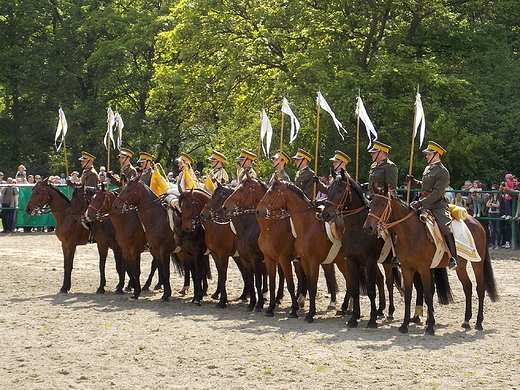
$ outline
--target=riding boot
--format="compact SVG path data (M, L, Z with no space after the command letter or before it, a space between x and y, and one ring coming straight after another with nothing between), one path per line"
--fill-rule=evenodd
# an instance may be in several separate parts
M394 256L392 257L391 264L393 268L396 268L401 266L401 264L394 251ZM395 244L395 233L390 233L390 239L391 239L393 244Z
M455 239L453 233L448 233L450 234L445 235L445 240L449 250L451 254L451 258L449 260L448 266L450 270L456 269L458 265L457 260L457 255Z

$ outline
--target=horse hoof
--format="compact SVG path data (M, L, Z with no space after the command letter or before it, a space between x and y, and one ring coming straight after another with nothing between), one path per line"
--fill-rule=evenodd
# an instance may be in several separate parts
M417 324L421 324L421 320L419 316L415 316L411 318L410 321L411 322Z
M435 332L433 328L426 328L425 330L425 334L427 335L434 336L435 334Z
M102 287L98 288L96 291L96 294L104 294L105 292L104 288L100 288Z
M357 328L358 324L358 322L356 321L349 321L348 323L347 321L347 326L350 328Z
M147 292L151 291L149 289L149 286L143 286L141 290L142 291ZM128 289L127 291L129 291Z
M211 299L215 300L219 299L219 294L213 294L212 296L211 294Z
M132 288L130 287L125 287L125 291L127 292L131 292L132 290ZM144 292L145 288L145 287L143 287L142 289Z
M395 318L391 315L390 315L386 317L387 321L393 321L394 319Z
M160 298L161 301L168 302L169 300L169 298L164 296Z
M306 323L312 323L314 322L314 318L312 317L306 317L305 320Z
M288 316L288 318L297 319L298 317L299 316L295 313L290 313Z
M343 316L345 315L345 311L339 310L336 311L336 316Z
M130 298L130 299L135 300L139 299L138 298L138 296L134 295L133 294Z
M252 312L253 311L253 307L247 306L246 308L246 312Z
M367 328L372 329L376 329L378 326L376 322L370 322L367 324Z
M198 300L193 300L192 302L194 305L201 306L201 302Z
M60 289L59 293L62 294L67 294L68 292L69 291L63 288L61 289Z
M162 286L161 284L157 284L154 288L154 290L160 290Z
M263 314L267 317L274 317L274 313L271 311L272 312L267 311Z
M347 310L343 313L345 313L345 315L351 315L352 314L352 310Z
M471 327L469 323L467 322L463 322L462 324L462 328L466 329L470 329Z
M408 332L408 327L404 326L400 326L402 327L399 327L399 332L403 334L407 334Z
M117 290L116 289L114 293L117 295L124 295L124 291L121 289Z
M476 324L475 329L481 331L483 331L483 327L482 324Z
M262 308L260 308L256 307L254 310L256 313L261 312L262 312Z
M216 304L216 308L223 309L227 307L227 304L223 302L220 302Z

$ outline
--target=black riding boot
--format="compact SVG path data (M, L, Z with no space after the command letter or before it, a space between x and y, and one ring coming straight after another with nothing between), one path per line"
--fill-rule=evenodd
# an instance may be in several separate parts
M450 270L456 269L458 265L457 260L457 255L455 239L453 233L450 233L444 237L449 250L451 254L451 258L449 260L448 266Z
M392 267L396 268L401 266L401 264L395 253L394 252L394 256L392 258L391 263ZM392 241L393 245L395 245L395 235L394 233L390 233L390 238Z

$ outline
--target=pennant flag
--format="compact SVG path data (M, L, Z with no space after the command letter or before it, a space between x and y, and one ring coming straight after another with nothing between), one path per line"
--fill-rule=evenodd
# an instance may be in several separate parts
M415 138L419 125L421 126L420 133L420 142L419 149L422 145L424 140L425 134L425 121L424 112L421 100L421 96L418 92L416 96L415 107L415 112L414 125L415 123L414 133L413 137Z
M377 140L378 135L376 130L368 115L363 103L361 96L358 96L357 101L356 113L363 122L365 126L369 140L368 150L372 147L373 141Z
M204 188L209 194L213 194L213 193L215 190L215 185L212 180L211 181L210 175L207 175L204 182Z
M298 120L292 111L286 98L283 98L282 106L281 111L286 114L290 116L291 120L291 122L290 145L295 140L298 134L300 128L300 124Z
M184 169L183 172L180 183L178 183L179 187L184 191L189 190L194 188L198 188L197 181L197 179L194 173L191 169Z
M58 111L59 115L59 120L57 128L55 135L55 142L56 150L59 151L63 142L64 142L65 136L67 132L68 128L67 120L63 111L60 107ZM61 136L60 144L56 147L56 143L60 137Z
M115 114L115 122L118 132L117 139L116 143L117 149L120 149L122 144L122 131L124 127L124 124L121 116L118 111Z
M115 124L115 117L114 113L110 107L107 110L107 131L104 138L104 144L106 149L108 150L108 146L107 143L109 136L111 141L114 148L116 147L113 136L113 128Z
M261 141L263 150L267 157L269 158L270 148L272 138L273 130L271 124L265 111L265 109L262 109L261 120ZM265 139L265 145L264 142L264 137Z
M170 184L161 172L162 168L160 164L156 163L154 168L150 184L150 188L156 195L161 196L164 192L170 188Z
M323 96L322 96L321 92L318 92L317 100L317 104L324 110L328 113L330 114L337 129L342 139L343 140L344 140L344 136L340 130L341 129L346 133L347 133L346 129L343 126L339 120L338 120Z

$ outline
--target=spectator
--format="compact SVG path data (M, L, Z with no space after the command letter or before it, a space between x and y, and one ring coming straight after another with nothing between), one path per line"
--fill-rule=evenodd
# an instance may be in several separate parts
M455 193L453 192L454 190L450 185L450 183L449 182L447 188L446 186L445 196L448 200L448 202L450 202L455 199Z
M104 176L102 177L106 178L106 170L105 166L100 166L98 176L99 181L100 181L101 183L100 176Z
M60 183L62 184L66 184L67 182L66 174L65 173L61 173L60 176Z
M0 172L0 184L4 184L6 183L4 179L4 175L3 172Z
M171 183L175 182L175 180L173 172L169 172L167 175L167 181Z
M482 205L481 201L482 195L481 193L482 189L480 186L480 182L478 180L474 180L473 185L470 189L469 191L470 191L471 200L473 204L473 215L477 218L481 216L482 210Z
M27 178L28 183L31 184L35 184L35 180L33 175L28 175Z
M238 181L236 173L232 173L231 175L231 179L230 183L229 183L231 187L236 187L238 185Z
M22 179L21 183L24 184L28 183L27 182L26 177L26 173L25 166L23 165L19 165L17 172L15 176L15 179L18 183L18 179L20 178Z
M10 177L8 177L6 184L0 191L0 195L2 207L1 215L3 227L2 233L16 232L15 226L16 206L17 208L18 195L19 191L15 184L15 181Z
M486 204L488 211L487 213L489 218L499 218L501 213L502 203L504 202L500 194L496 193L492 193L489 198ZM501 222L497 219L489 219L490 243L490 249L500 249L501 237ZM498 185L494 184L492 186L492 191L498 191Z
M450 200L450 204L454 204L456 206L462 207L466 209L467 209L467 202L462 198L462 194L461 192L457 192L455 195L455 200L454 198L451 202Z
M470 180L466 180L464 184L461 188L462 192L463 190L462 195L463 198L467 203L469 195L470 194L469 191L472 186L472 182Z
M70 176L69 179L73 184L80 184L79 173L78 171L73 171Z
M509 182L502 182L500 187L501 195L504 201L504 214L500 217L503 219L511 219L512 217L512 195L507 192L512 190L512 189L507 183ZM512 186L512 180L511 182L510 180L511 184Z
M42 180L41 176L37 174L37 175L34 176L35 183L37 183L41 181Z

